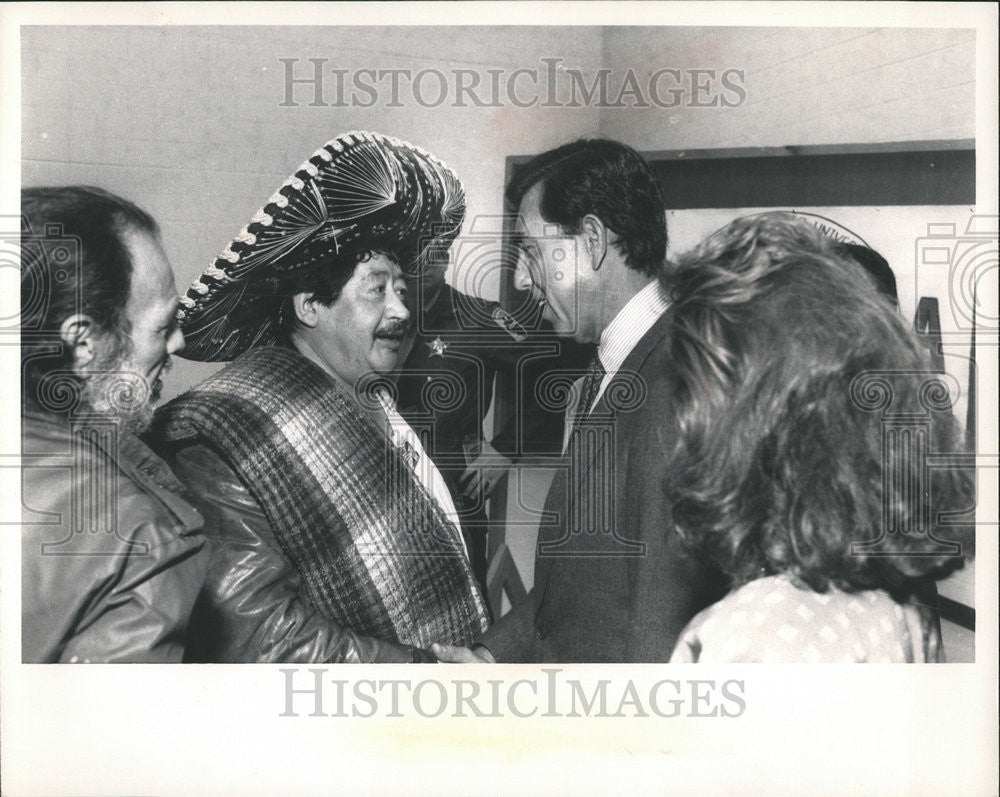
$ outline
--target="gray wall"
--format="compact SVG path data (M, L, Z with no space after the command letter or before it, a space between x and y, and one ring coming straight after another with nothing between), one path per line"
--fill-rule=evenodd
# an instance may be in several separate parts
M470 218L500 214L506 156L537 152L582 135L603 134L645 150L861 143L974 137L974 32L965 30L737 28L576 27L376 28L244 27L30 27L22 35L22 171L24 185L88 182L125 195L150 211L161 222L164 244L183 290L296 167L323 142L356 127L390 133L428 148L456 169L467 186ZM631 69L642 87L662 68L740 70L747 98L737 107L600 107L596 101L572 107L476 107L447 100L433 108L434 81L426 82L423 106L403 90L398 108L384 90L372 107L312 107L311 87L295 87L296 107L285 107L285 67L278 59L296 58L296 77L311 75L309 58L326 58L325 69L475 70L486 84L489 69L502 69L506 80L519 66L544 70L543 58L561 58L561 69L579 69L589 84L596 70L610 69L612 87ZM178 361L167 386L167 397L184 390L216 367ZM450 281L482 296L497 296L497 276L465 280L460 262ZM334 78L324 79L324 101L333 102ZM532 95L522 79L521 96Z

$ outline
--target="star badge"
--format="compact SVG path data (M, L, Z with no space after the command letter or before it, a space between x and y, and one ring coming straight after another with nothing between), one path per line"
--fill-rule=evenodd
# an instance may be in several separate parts
M430 348L431 352L430 356L438 356L443 358L445 350L447 349L450 344L444 342L440 337L437 337L432 341L425 344Z

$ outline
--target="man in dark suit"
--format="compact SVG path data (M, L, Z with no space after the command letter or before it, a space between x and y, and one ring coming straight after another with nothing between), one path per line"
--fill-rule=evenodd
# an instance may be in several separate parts
M508 202L519 213L517 288L530 291L558 335L583 343L598 342L597 355L573 391L568 409L565 449L548 496L539 532L534 585L527 599L494 624L472 649L435 645L434 652L443 661L515 661L544 662L667 661L680 630L695 613L725 593L721 578L687 555L670 529L669 510L662 495L660 467L672 440L674 421L663 375L670 366L668 300L658 280L666 253L665 213L659 187L642 158L630 148L613 141L583 139L538 156L508 188Z

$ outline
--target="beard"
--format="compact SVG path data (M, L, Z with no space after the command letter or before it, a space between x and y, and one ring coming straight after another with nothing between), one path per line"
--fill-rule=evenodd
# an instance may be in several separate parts
M120 430L137 435L146 430L151 423L162 389L162 376L170 369L170 359L165 360L158 377L150 383L132 359L133 349L130 341L126 336L117 340L113 350L93 363L85 379L82 391L82 403L94 411L113 419Z

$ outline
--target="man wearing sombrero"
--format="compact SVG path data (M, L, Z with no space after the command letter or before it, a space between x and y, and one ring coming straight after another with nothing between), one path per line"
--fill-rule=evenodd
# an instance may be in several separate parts
M226 368L160 410L154 423L155 438L206 517L206 534L214 543L210 572L192 618L188 658L197 661L434 661L426 649L437 639L467 645L487 627L487 610L469 567L453 502L443 481L414 432L396 412L391 383L382 376L397 367L410 319L405 301L407 272L417 272L428 251L454 239L464 218L464 194L458 178L435 157L404 142L374 133L349 133L329 142L304 163L191 287L182 301L179 319L189 345L184 357L205 361L235 360Z

